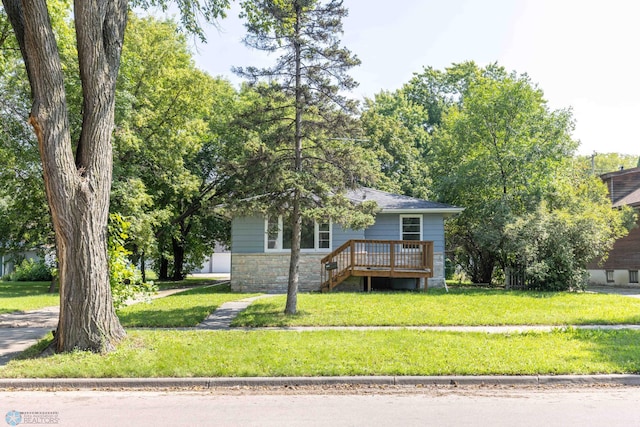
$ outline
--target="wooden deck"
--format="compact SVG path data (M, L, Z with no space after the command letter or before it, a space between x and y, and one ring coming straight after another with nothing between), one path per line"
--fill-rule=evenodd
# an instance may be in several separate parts
M367 290L371 291L371 277L400 278L428 278L433 276L433 242L429 241L394 240L349 240L326 257L322 259L322 292L328 292L351 276L362 277L367 277Z

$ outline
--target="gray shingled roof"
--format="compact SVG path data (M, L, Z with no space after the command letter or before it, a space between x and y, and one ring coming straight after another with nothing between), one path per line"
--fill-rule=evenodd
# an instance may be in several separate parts
M620 207L628 205L631 206L640 206L640 188L639 188L616 202L616 203L613 204L613 207Z
M382 212L415 212L420 211L437 213L452 214L462 212L463 208L458 207L451 205L435 202L407 196L395 194L364 187L356 190L347 191L347 197L351 200L357 203L367 200L375 201Z

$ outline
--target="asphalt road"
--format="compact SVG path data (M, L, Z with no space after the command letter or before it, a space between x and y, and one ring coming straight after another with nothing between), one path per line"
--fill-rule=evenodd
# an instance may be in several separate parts
M61 426L113 426L124 425L147 426L414 426L630 426L640 424L640 388L627 387L569 388L454 387L449 386L420 389L389 387L338 388L264 389L228 389L208 391L151 391L143 392L121 391L30 391L0 392L0 425L21 425L54 423Z

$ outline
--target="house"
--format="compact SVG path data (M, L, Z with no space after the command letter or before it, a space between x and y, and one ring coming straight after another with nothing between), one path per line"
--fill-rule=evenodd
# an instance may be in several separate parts
M303 223L301 252L299 268L299 290L306 291L393 289L414 289L425 286L444 286L444 222L446 218L461 212L462 208L367 188L348 192L347 197L356 204L369 199L377 203L379 210L373 225L363 230L350 230L332 222L320 223L309 221ZM231 257L231 286L233 290L245 292L286 292L290 257L290 233L287 219L282 217L266 217L259 214L232 218Z
M638 272L640 268L640 227L634 227L628 235L616 241L605 262L595 262L588 266L590 276L589 285L638 285ZM631 206L640 214L640 168L630 168L604 174L600 176L608 188L613 208L625 206ZM640 219L637 224L640 226Z
M35 261L39 261L41 258L36 250L29 250L16 253L8 253L0 255L0 278L8 276L15 271L16 265L20 264L24 259L32 259Z
M217 273L226 274L230 273L231 259L231 253L229 248L224 243L216 242L215 244L213 253L204 259L200 268L190 272L192 273L207 274Z

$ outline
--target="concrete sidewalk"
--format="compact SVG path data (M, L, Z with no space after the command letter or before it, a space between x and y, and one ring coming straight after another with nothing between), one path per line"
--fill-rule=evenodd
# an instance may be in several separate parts
M231 323L241 311L245 310L252 302L258 299L276 296L278 294L265 294L259 296L247 298L241 300L228 302L224 303L212 313L201 323L195 328L199 329L220 330L226 330L231 328Z

